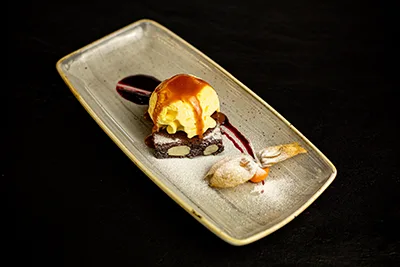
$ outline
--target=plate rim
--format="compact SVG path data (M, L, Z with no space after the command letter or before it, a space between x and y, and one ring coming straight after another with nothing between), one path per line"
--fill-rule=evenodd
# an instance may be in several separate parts
M56 62L56 68L59 74L72 93L90 115L103 130L137 167L144 173L161 189L172 199L193 217L217 236L229 244L236 246L241 246L249 244L265 237L286 225L312 204L328 187L333 181L337 175L337 170L334 164L306 137L298 130L285 118L264 100L217 63L185 40L161 24L151 19L144 18L135 21L92 42L64 56ZM147 23L164 31L181 42L215 67L246 91L267 108L293 131L309 146L324 160L333 172L330 176L317 192L310 197L304 204L291 214L271 227L250 236L242 239L234 237L225 232L209 220L202 216L188 203L182 199L154 175L139 161L104 123L88 104L80 95L77 90L72 84L62 69L62 63L69 58L85 50L90 47L99 43L129 28L134 27L143 23Z

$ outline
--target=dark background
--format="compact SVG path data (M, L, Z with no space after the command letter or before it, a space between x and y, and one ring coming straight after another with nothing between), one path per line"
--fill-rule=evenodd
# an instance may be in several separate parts
M81 1L60 1L8 2L8 23L7 78L9 85L2 91L11 93L11 98L6 98L9 110L7 116L10 138L3 138L3 146L10 148L1 178L12 183L8 204L15 209L15 236L20 257L35 265L70 266L258 266L281 265L334 266L387 266L399 263L399 237L394 231L399 225L399 173L395 152L398 148L398 117L393 114L398 106L394 93L395 61L392 40L396 34L393 17L394 9L379 1L268 1L261 5L251 1L213 3L182 1ZM119 149L86 112L69 90L56 71L55 64L62 57L101 37L142 18L154 19L179 35L218 63L263 98L305 135L337 166L338 174L334 182L308 209L286 226L269 236L249 245L234 247L222 241L191 217L144 175Z

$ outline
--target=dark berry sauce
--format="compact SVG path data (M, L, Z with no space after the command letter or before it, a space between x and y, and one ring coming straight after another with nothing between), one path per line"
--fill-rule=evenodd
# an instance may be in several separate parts
M241 153L244 153L243 149L240 146L235 140L232 136L230 136L227 132L222 129L221 131L223 135L225 135L233 144Z
M220 124L234 134L237 139L242 143L248 154L254 158L255 158L255 155L250 142L238 129L231 124L229 120L225 114L219 112L218 121L219 119ZM243 150L238 148L237 144L235 141L234 144L243 154ZM233 140L227 136L226 130L222 133L228 137L228 139Z
M145 139L145 143L149 148L153 148L154 150L155 146L153 135L148 135Z
M140 75L129 76L121 80L117 84L116 89L119 94L124 98L136 104L141 105L148 105L150 96L154 89L160 84L159 80L151 76L138 74Z

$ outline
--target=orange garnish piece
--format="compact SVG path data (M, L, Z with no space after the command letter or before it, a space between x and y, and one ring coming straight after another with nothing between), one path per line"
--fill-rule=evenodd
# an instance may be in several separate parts
M264 180L265 180L269 173L269 167L268 167L261 169L260 167L259 171L258 169L254 176L250 179L251 182L256 183L260 182Z

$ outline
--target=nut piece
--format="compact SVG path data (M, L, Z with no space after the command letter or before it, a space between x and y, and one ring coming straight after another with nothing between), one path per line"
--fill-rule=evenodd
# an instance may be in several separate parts
M216 144L212 144L214 145L211 145L205 148L205 150L203 152L204 155L206 156L211 154L217 151L218 150L218 146Z
M176 147L172 147L166 152L171 156L184 156L190 153L190 147L186 146L174 146Z

